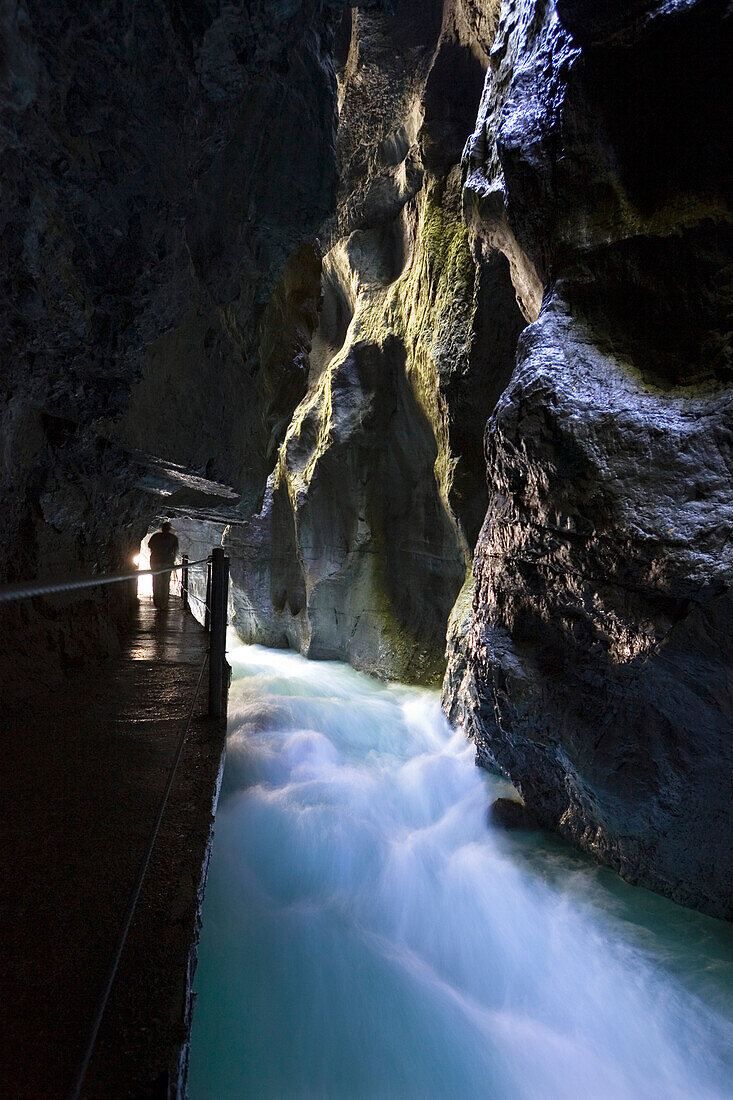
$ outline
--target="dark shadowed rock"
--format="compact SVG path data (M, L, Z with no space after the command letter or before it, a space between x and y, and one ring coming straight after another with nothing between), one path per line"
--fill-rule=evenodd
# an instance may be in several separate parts
M150 457L236 489L244 515L257 506L293 409L306 391L310 342L320 290L320 257L308 241L332 210L336 186L336 84L331 55L341 5L319 0L239 5L200 0L125 0L113 6L63 0L24 0L3 7L0 25L0 286L0 343L3 351L0 579L114 569L127 565L152 517L166 508L165 497L150 490ZM40 647L55 663L81 659L114 643L113 623L129 609L129 594L120 589L85 601L39 602L33 609L2 612L6 635L34 636L10 661L9 677Z
M538 820L532 812L523 802L508 798L497 798L489 806L488 821L490 825L508 830L529 830L538 828Z

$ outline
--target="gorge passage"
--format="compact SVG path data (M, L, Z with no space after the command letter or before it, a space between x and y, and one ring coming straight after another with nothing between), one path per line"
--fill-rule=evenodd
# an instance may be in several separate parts
M294 927L279 947L294 963L273 1003L321 980L295 946L299 933L324 937L343 918L337 967L370 985L382 974L398 1019L409 990L425 990L424 1016L401 1021L410 1034L445 1030L444 1067L478 1059L500 1092L520 1088L509 1050L510 1018L533 1030L542 1080L615 1081L619 1095L643 1095L641 1058L670 1094L723 1095L724 997L702 979L708 933L733 916L733 298L730 86L733 13L727 0L134 0L13 0L0 6L0 584L125 572L166 518L192 563L223 547L231 568L229 622L247 680L271 672L251 699L237 686L236 706L280 713L282 693L304 692L296 726L235 715L216 869L241 843L233 822L279 800L284 818L259 822L242 872L259 899L246 935L265 943L264 911ZM18 723L35 698L40 666L49 697L75 674L102 677L123 648L138 609L132 584L0 605L0 714ZM369 788L386 818L301 806L289 777L302 747L304 767L323 768L357 810ZM306 884L288 880L292 847L313 842L302 871L322 901L332 885L345 909L301 913ZM523 839L485 824L490 805L504 788L534 829ZM198 1090L206 1073L225 1073L206 1007L192 1067ZM376 907L413 830L420 855L380 913L361 907L364 890ZM445 877L452 875L464 933L433 933L420 922L423 907L452 920ZM402 1081L394 1059L384 1078L354 1050L347 1061L367 1090ZM215 871L210 921L238 919L239 872L229 910ZM353 701L353 729L318 699L321 682ZM205 942L204 983L213 983L228 931ZM577 1004L555 1002L566 971L584 986ZM21 775L23 742L4 734L9 774ZM484 988L505 974L487 1001L467 981L474 952ZM277 850L277 885L248 865ZM245 1032L248 1052L272 1034L264 1016ZM191 577L191 609L203 618L204 571ZM321 814L331 840L289 828ZM336 974L323 972L324 996L338 999ZM304 1050L282 1047L282 1073ZM526 931L526 957L513 937L515 919Z

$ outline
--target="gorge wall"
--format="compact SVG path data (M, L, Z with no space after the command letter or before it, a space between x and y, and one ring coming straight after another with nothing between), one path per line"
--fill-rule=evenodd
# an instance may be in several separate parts
M340 183L336 212L322 228L323 302L311 352L308 390L287 431L259 514L248 523L232 525L224 541L232 556L236 628L243 639L293 647L312 657L344 659L377 675L434 682L443 676L447 617L464 580L487 501L482 449L485 420L512 373L517 336L523 325L504 256L498 252L480 268L473 261L462 216L460 157L479 104L498 8L435 0L431 3L403 2L390 14L347 9L337 39Z
M476 549L473 608L453 619L444 700L447 712L475 737L479 760L509 775L539 819L630 879L718 915L733 916L730 805L733 792L733 637L731 632L733 417L731 333L731 136L722 105L729 99L730 12L724 4L705 2L597 4L580 0L504 3L479 121L465 157L467 216L478 251L502 250L509 260L518 295L533 322L520 337L516 370L490 421L486 442L490 503Z
M0 21L0 283L2 466L0 473L0 581L110 570L128 566L152 519L169 511L206 514L239 501L241 515L257 508L279 439L307 385L303 358L317 314L320 265L311 237L333 208L337 177L335 142L337 102L332 54L341 5L323 0L235 5L219 0L126 0L113 4L14 0L2 6ZM41 653L49 675L115 645L116 625L129 613L131 594L117 587L88 597L38 601L2 611L4 645L0 660L3 686L23 685Z
M157 517L177 515L192 549L223 541L232 559L234 623L243 639L352 663L379 676L437 683L444 674L445 711L475 739L479 762L509 775L538 819L630 879L718 915L733 915L730 816L733 789L731 623L733 416L730 127L726 117L731 19L724 0L374 0L354 7L339 0L156 0L107 4L14 0L2 7L0 53L2 435L0 581L121 568ZM119 590L2 609L1 684L28 688L41 658L50 673L112 647L133 595Z

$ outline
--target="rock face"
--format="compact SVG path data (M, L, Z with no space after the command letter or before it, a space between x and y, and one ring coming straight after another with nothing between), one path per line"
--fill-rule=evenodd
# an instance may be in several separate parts
M245 640L292 646L313 657L345 659L378 675L425 681L443 677L446 624L487 506L481 442L486 420L511 373L517 336L523 325L504 257L498 253L479 269L473 261L461 215L460 155L478 105L497 12L448 0L428 4L403 2L392 15L347 10L337 37L340 112L338 142L342 176L335 216L323 227L323 302L311 353L308 392L289 426L259 514L248 523L231 526L225 541L232 556L237 630Z
M339 0L119 0L114 6L55 0L15 0L0 16L0 339L3 350L0 581L120 568L161 514L185 515L191 548L223 539L232 556L234 622L244 639L349 661L378 675L433 682L442 675L446 622L450 623L445 709L475 737L479 760L511 777L531 814L633 880L716 914L732 915L730 805L733 792L731 638L733 411L730 130L727 115L731 17L725 0L369 0L355 8ZM1 611L0 680L28 686L42 656L46 675L113 645L132 595L122 588L83 599L46 600Z
M114 569L129 562L152 517L168 507L170 487L153 472L158 459L186 474L234 487L243 515L257 506L290 415L306 391L308 350L320 293L320 260L312 234L332 212L336 186L336 84L331 53L341 4L322 0L229 4L219 0L123 0L113 6L63 0L19 0L3 7L0 25L0 204L2 381L0 385L2 436L0 580ZM64 662L114 644L112 625L129 607L129 595L116 590L89 600L42 603L4 613L5 636L29 637L27 657L46 649ZM17 649L2 667L11 677L24 663Z
M467 147L465 201L472 234L484 256L499 248L509 261L519 300L531 324L520 338L516 370L490 421L485 447L491 499L476 550L474 606L457 609L452 622L444 700L448 714L475 737L479 760L508 774L539 819L628 878L716 915L733 917L733 852L730 811L733 788L733 654L732 609L733 440L730 132L722 104L727 102L731 19L721 2L595 4L586 0L504 2L477 129Z

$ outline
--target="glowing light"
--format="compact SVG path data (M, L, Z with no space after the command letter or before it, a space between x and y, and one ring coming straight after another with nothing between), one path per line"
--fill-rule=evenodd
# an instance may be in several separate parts
M152 598L153 590L153 579L150 575L139 577L137 584L137 592L138 598ZM150 568L150 557L147 545L147 538L141 544L140 550L139 554L135 556L134 560L139 570L146 570Z

